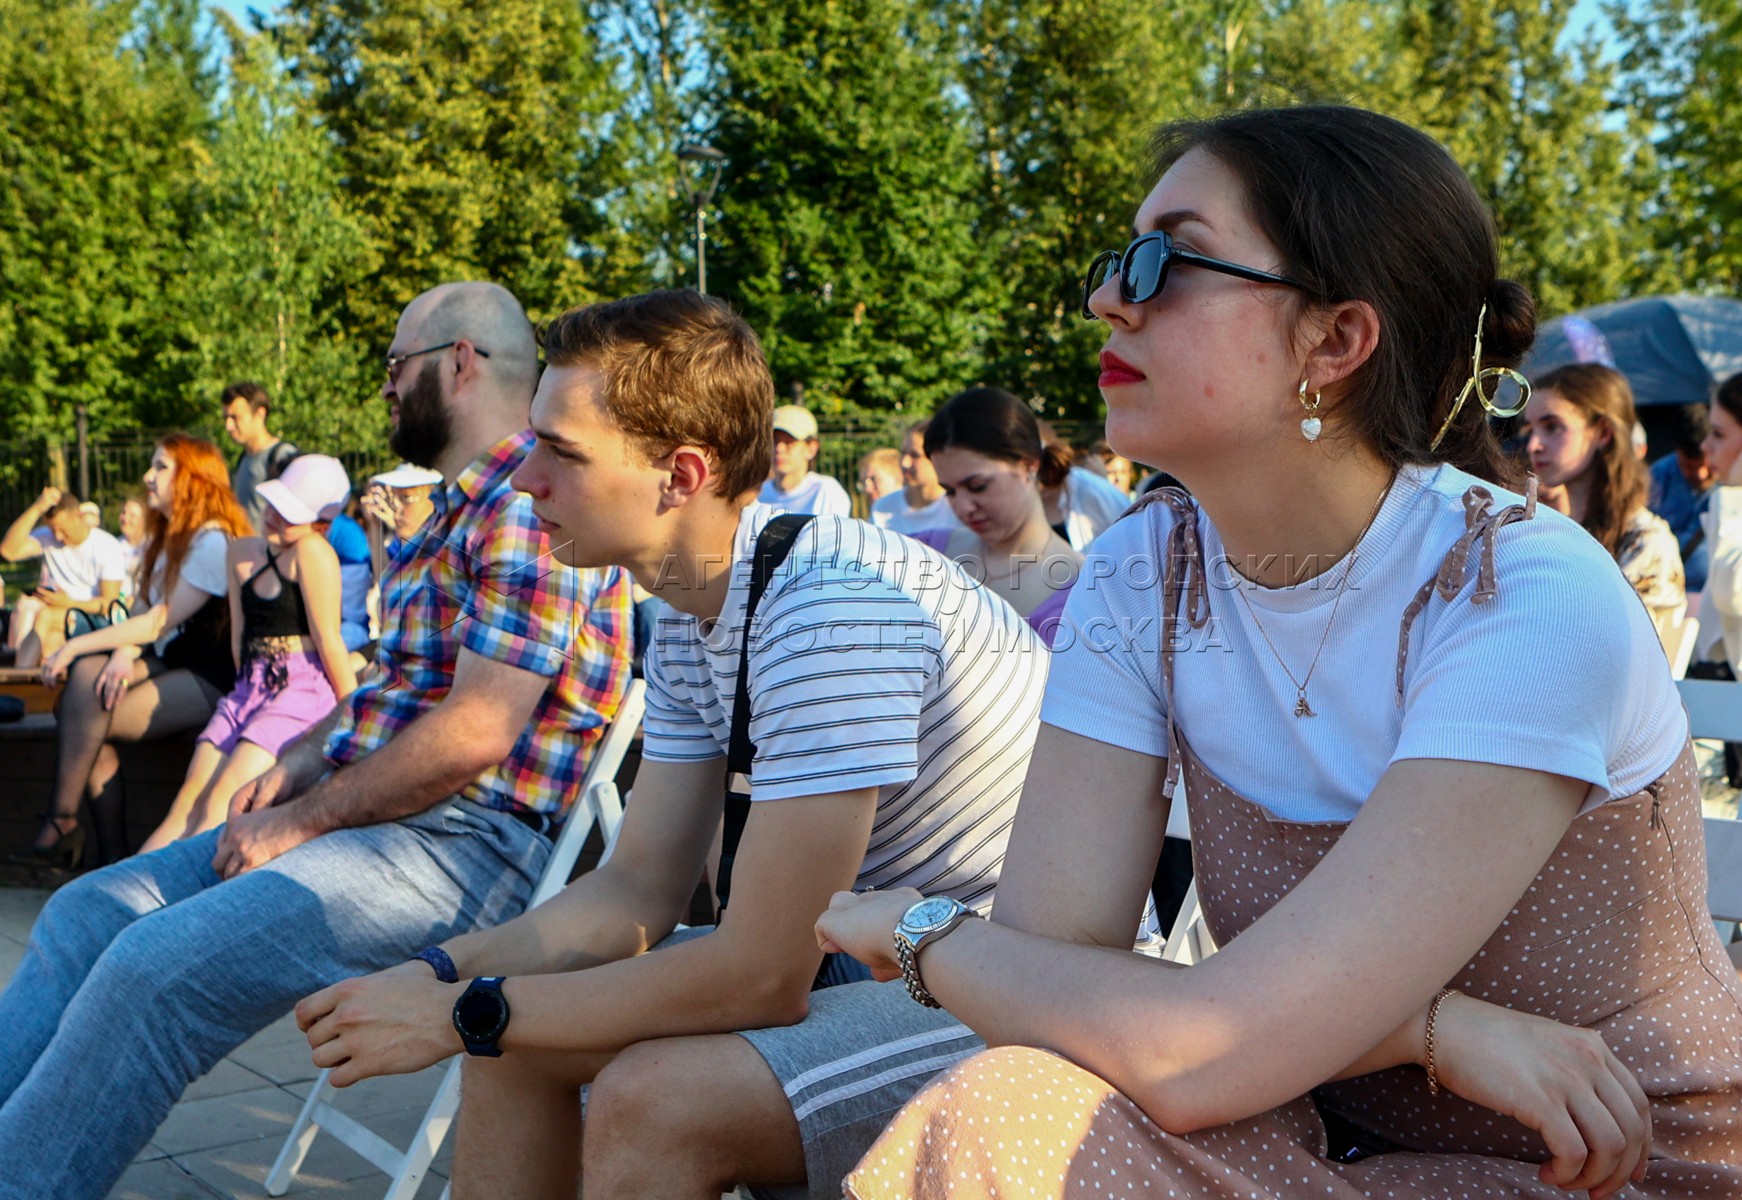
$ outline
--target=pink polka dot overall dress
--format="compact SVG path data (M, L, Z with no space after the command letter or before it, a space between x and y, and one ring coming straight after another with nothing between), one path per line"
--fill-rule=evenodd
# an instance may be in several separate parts
M937 1080L905 1108L845 1183L854 1198L1168 1197L1459 1200L1474 1197L1568 1197L1537 1177L1547 1155L1540 1137L1510 1119L1451 1095L1430 1096L1423 1071L1403 1067L1333 1084L1257 1117L1183 1136L1166 1134L1111 1085L1053 1054L1024 1047L984 1052ZM1474 997L1596 1031L1636 1076L1651 1102L1653 1153L1645 1182L1619 1193L1630 1198L1742 1197L1742 989L1706 911L1703 826L1691 748L1667 772L1638 794L1610 800L1576 819L1525 895L1451 986ZM1186 785L1200 903L1218 945L1232 939L1286 895L1334 845L1345 825L1281 821L1226 787L1170 729L1170 767ZM1466 497L1466 532L1404 615L1398 677L1405 666L1410 625L1436 588L1454 595L1473 567L1489 601L1495 596L1491 537L1506 523L1533 515L1526 505L1490 513L1491 496L1476 487ZM1163 610L1197 624L1203 610L1201 560L1189 502L1176 493L1164 501L1176 508ZM1329 1160L1324 1113L1391 1149L1350 1163ZM1171 694L1173 665L1164 648L1163 685Z

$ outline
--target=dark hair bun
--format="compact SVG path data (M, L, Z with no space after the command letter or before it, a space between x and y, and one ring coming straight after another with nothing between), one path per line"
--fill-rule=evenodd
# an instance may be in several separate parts
M1044 443L1037 473L1039 483L1044 487L1055 487L1065 482L1074 463L1074 455L1069 445L1062 442L1049 442Z
M1517 367L1534 343L1537 329L1537 317L1534 299L1525 287L1511 279L1496 279L1490 286L1486 296L1487 312L1483 330L1484 367L1493 366Z

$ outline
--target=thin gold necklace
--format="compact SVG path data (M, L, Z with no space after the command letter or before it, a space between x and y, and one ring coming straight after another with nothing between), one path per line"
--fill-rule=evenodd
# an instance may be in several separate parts
M1245 593L1244 586L1237 585L1235 590L1257 629L1271 653L1297 690L1297 700L1291 713L1295 718L1312 717L1317 715L1308 701L1306 692L1331 632L1357 558L1357 553L1362 541L1372 526L1395 482L1395 473L1381 493L1346 558L1332 609L1304 678L1297 679L1263 626Z

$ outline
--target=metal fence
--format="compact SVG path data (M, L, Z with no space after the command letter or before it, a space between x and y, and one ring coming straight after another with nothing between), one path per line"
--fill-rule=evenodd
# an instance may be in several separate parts
M138 436L78 442L31 438L0 442L0 529L30 505L49 482L74 491L102 507L105 528L116 530L120 505L129 496L138 496L156 439ZM821 448L815 469L838 480L854 498L855 511L861 515L866 505L857 487L857 465L864 454L879 447L897 447L910 418L893 413L889 419L875 422L834 420L819 422ZM394 464L391 455L386 452L343 450L332 452L344 463L355 485ZM1101 436L1098 423L1054 422L1058 434L1076 444ZM220 439L219 445L232 460L236 449ZM89 486L80 487L81 465Z

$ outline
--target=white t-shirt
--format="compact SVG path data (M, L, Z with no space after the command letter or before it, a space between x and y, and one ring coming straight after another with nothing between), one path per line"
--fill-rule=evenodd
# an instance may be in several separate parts
M759 604L749 656L754 803L868 787L879 788L878 809L858 886L912 886L929 894L944 893L983 910L989 906L1033 744L1049 663L1047 649L1014 611L929 548L861 521L821 517L800 534ZM727 754L753 543L775 509L752 504L739 523L732 582L720 616L706 630L696 619L665 608L646 662L648 695L644 756L655 761L706 761Z
M214 525L202 529L194 535L181 566L179 578L209 595L222 597L227 595L227 555L229 538L220 527ZM147 602L152 605L162 603L166 598L161 589L166 567L165 558L160 555L156 569L147 589Z
M122 594L124 598L131 599L136 588L136 577L143 549L142 545L131 543L118 539L123 557L124 572Z
M210 525L195 533L181 565L179 580L187 583L210 596L223 597L228 593L227 556L230 539L220 526ZM165 601L162 585L166 566L164 557L160 555L157 567L146 591L147 603L154 606ZM173 638L177 630L169 630L157 641L156 648L160 654Z
M1106 479L1083 467L1071 467L1065 483L1061 502L1067 539L1073 548L1081 550L1121 517L1133 501Z
M908 504L904 489L899 489L875 502L871 509L871 518L875 524L899 533L912 534L934 529L953 529L959 527L960 523L946 495L940 495L936 500L916 508Z
M1641 790L1674 763L1687 735L1686 719L1649 616L1613 560L1579 525L1546 507L1500 531L1496 543L1497 596L1474 604L1475 570L1451 602L1434 596L1412 627L1401 706L1395 689L1399 630L1405 609L1465 529L1461 496L1477 479L1450 467L1404 468L1360 548L1340 611L1307 690L1316 717L1293 717L1297 693L1276 655L1298 676L1307 672L1336 598L1342 562L1295 589L1245 588L1276 651L1272 652L1231 587L1236 580L1217 534L1200 510L1198 520L1209 577L1209 624L1177 634L1173 693L1181 735L1210 769L1233 790L1287 821L1350 821L1392 761L1443 758L1541 770L1591 784L1585 807ZM1093 739L1161 758L1167 751L1160 675L1160 549L1173 522L1170 510L1158 503L1104 532L1084 563L1053 649L1058 658L1043 709L1043 721ZM1521 499L1493 488L1496 511Z
M43 583L71 599L83 601L97 598L104 582L123 582L126 575L126 564L119 539L100 529L91 529L85 540L77 546L64 544L48 526L33 529L31 536L43 549L41 577Z
M781 490L773 478L765 481L758 496L759 502L787 512L850 517L852 509L851 499L840 483L831 477L810 471L791 492Z

